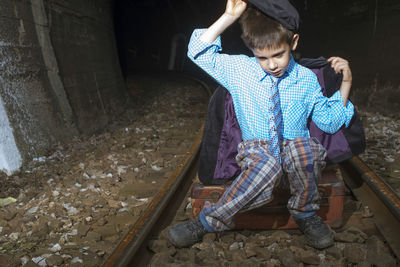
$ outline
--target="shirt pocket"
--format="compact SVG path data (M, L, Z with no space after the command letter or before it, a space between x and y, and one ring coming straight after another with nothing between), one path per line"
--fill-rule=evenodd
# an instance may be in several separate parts
M307 129L308 112L307 105L304 103L300 101L293 101L288 104L287 108L285 108L285 128L289 129L290 130L298 130L302 131Z

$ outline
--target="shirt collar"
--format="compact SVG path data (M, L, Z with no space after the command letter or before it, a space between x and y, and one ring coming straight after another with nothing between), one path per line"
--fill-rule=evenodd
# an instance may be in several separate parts
M295 82L297 82L298 78L298 65L294 60L293 56L291 54L289 64L284 75L279 79L287 78ZM258 67L257 72L257 76L259 79L260 82L268 76L272 76L270 74L264 71L258 63L257 62Z

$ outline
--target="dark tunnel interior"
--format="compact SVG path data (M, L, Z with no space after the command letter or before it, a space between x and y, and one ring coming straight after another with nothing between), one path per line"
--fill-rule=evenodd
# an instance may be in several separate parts
M139 71L158 71L170 69L191 72L196 71L193 65L189 63L186 57L186 49L192 30L198 27L206 27L216 17L224 7L224 2L220 1L216 4L211 1L172 1L168 0L134 1L117 1L114 2L114 19L115 31L120 62L122 71L125 75ZM243 48L241 42L235 41L237 47ZM239 31L235 27L228 32Z
M378 84L386 88L398 83L400 78L396 73L398 62L392 59L398 56L397 42L399 41L400 22L398 18L400 9L398 2L393 0L369 0L365 1L357 0L353 1L339 0L293 0L292 3L300 13L300 40L296 55L301 57L340 56L350 61L354 77L352 98L355 103L368 103L372 84ZM186 58L187 43L194 28L208 27L224 10L226 1L162 0L115 0L114 5L114 23L120 63L124 75L141 71L161 71L170 69L187 72L206 79L203 73ZM223 51L227 53L249 54L250 52L244 45L240 38L240 28L237 23L225 32L222 37ZM387 92L385 99L391 99L397 107L398 101L390 97L395 92Z

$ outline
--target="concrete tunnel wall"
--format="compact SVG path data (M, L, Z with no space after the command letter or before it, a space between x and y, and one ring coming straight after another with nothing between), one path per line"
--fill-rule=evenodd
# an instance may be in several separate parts
M46 149L59 142L65 142L79 133L91 134L98 131L108 123L112 116L122 111L123 107L127 100L127 95L117 56L112 17L112 0L2 0L0 6L0 62L2 69L0 73L0 169L9 173L19 169L24 161L45 153Z

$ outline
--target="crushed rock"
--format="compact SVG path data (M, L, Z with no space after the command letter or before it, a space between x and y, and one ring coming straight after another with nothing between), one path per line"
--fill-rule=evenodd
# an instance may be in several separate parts
M395 113L390 116L385 116L381 114L360 110L360 115L363 124L366 137L366 150L360 157L375 173L389 184L396 193L400 195L400 118L399 114Z
M46 266L100 266L104 259L108 256L151 201L154 196L186 156L194 141L198 136L204 120L209 96L207 91L196 82L186 79L182 80L142 76L131 80L127 87L142 87L143 93L134 100L130 108L114 120L102 134L76 137L71 143L57 146L46 155L35 159L19 172L11 176L0 175L0 198L15 197L17 201L0 208L0 260L6 259L9 266L31 265Z

